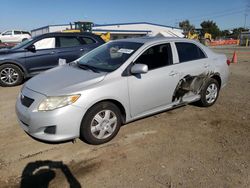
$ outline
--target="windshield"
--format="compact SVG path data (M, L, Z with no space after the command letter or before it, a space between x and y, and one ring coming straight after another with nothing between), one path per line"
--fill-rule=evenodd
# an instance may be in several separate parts
M115 70L121 66L137 49L143 45L142 43L129 42L119 41L113 41L115 42L110 42L103 45L95 49L89 53L88 53L78 60L78 63L81 67L81 65L91 67L96 70L106 72L111 72Z
M28 39L14 46L12 49L16 49L20 48L24 46L33 40L33 38L29 38L31 39Z

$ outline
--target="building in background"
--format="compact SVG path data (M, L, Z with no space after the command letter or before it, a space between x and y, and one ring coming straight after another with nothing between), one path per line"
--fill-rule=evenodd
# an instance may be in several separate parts
M163 25L145 22L137 22L133 23L128 23L108 24L100 25L96 24L93 26L92 31L98 33L105 33L109 32L111 36L111 40L126 38L145 36L155 36L159 35L167 37L184 37L182 29L177 28ZM32 30L30 35L35 36L51 32L58 32L72 28L70 24L64 24L62 25L50 25Z
M31 33L32 37L43 34L54 32L58 32L68 29L70 29L70 24L63 24L59 25L50 25L46 26L31 30Z
M240 37L240 45L243 46L249 46L250 42L250 29L249 31L245 31L241 32Z
M184 37L183 32L183 30L178 28L168 26L157 24L145 22L139 22L135 23L124 23L112 24L100 25L96 25L93 27L93 31L103 33L110 32L111 34L111 39L116 39L132 37L143 36L147 35L150 36L155 36L160 35L168 37Z

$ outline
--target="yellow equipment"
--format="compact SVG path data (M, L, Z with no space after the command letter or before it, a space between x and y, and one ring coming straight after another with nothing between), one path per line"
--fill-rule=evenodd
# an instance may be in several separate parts
M68 29L62 32L92 32L92 29L93 23L88 21L76 21L78 22L74 22L74 29L71 23L70 24L70 29Z
M93 22L85 21L76 21L78 22L74 22L74 29L71 23L70 24L70 29L64 30L63 32L91 32L95 34L100 36L105 42L108 42L110 39L110 33L108 32L104 34L103 33L93 32L92 31Z
M207 33L203 33L205 34L203 35L201 30L199 29L197 30L196 30L192 33L189 31L187 35L187 38L190 39L196 40L201 42L202 43L206 45L209 45L212 40L212 36L211 34L206 32Z
M105 33L104 35L104 33L92 32L97 35L98 35L106 42L110 41L111 35L110 37L110 32Z
M206 32L204 35L204 38L209 40L212 41L212 35L211 34Z
M193 34L189 31L187 35L187 38L190 39L195 40L199 40L199 35L197 33L193 33Z

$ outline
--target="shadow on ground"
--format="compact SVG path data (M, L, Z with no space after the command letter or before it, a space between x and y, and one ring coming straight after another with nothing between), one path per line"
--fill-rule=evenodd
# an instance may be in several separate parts
M67 165L66 165L61 161L52 161L46 160L48 161L39 161L28 163L24 169L22 173L20 188L34 187L39 188L44 188L48 187L50 182L56 177L56 171L61 171L64 175L69 185L69 187L79 188L82 186L81 185L71 172Z

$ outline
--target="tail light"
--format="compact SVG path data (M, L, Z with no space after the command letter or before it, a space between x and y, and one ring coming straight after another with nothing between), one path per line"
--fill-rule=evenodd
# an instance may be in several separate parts
M228 66L232 63L231 62L228 58L226 62Z

